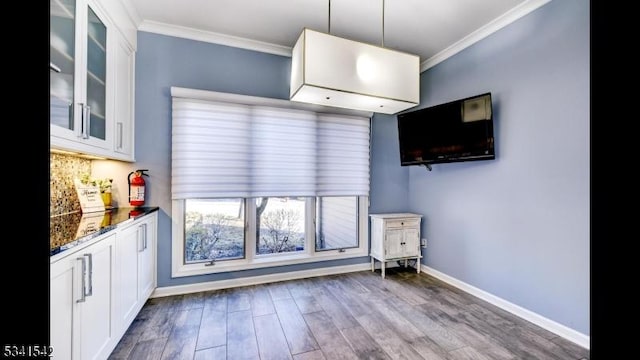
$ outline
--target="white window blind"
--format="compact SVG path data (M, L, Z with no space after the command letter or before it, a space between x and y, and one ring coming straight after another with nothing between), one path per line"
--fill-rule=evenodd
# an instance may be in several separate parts
M253 107L251 132L252 136L252 196L314 196L316 192L315 188L316 166L316 116L313 112L298 110L261 107Z
M172 199L249 197L270 196L322 196L369 195L369 119L365 117L331 114L318 114L312 111L277 107L250 105L173 97L172 124Z
M231 198L246 197L250 195L252 178L250 165L251 157L251 110L250 106L173 98L172 151L172 199L205 198L227 197Z
M368 195L369 189L369 150L370 146L369 137L369 118L340 115L318 114L317 140L318 144L317 151L317 196L335 196Z

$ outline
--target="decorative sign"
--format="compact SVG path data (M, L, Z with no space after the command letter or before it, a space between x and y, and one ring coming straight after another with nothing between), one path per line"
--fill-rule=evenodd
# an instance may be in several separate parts
M89 184L83 184L79 179L75 179L74 181L77 194L80 201L81 209L82 213L97 212L105 212L105 206L101 196L100 190L98 186Z

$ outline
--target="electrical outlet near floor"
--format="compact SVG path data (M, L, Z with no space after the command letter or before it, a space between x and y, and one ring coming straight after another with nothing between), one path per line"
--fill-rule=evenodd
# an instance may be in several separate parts
M427 240L426 238L422 238L421 241L421 247L426 248L427 246Z

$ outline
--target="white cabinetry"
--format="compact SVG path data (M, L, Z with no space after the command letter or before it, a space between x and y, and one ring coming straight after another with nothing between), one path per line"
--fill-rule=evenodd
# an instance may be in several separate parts
M144 304L156 287L156 272L157 226L157 211L144 218L140 229L144 232L141 236L141 249L138 253L138 293L143 301L139 304L140 310Z
M116 259L116 272L117 288L116 309L114 319L114 327L119 328L125 324L137 314L137 306L139 302L139 298L137 288L137 271L138 253L140 246L140 239L138 225L133 225L117 232L116 247L117 254Z
M73 316L74 310L76 307L76 293L74 284L78 283L79 273L75 266L75 258L53 263L50 267L50 345L54 348L53 359L77 359L78 356L71 355L74 353L72 336L74 328L79 329L78 318Z
M50 130L52 147L94 153L105 153L113 146L112 127L109 121L113 116L109 111L110 100L106 94L113 87L108 78L111 69L108 62L107 50L111 43L109 32L111 26L102 12L89 0L50 0Z
M120 160L133 161L133 110L133 63L134 51L124 38L101 4L93 0L50 0L50 145L52 149L63 150ZM129 48L123 47L124 42Z
M116 309L114 319L114 328L121 330L117 335L122 336L155 288L156 281L155 254L157 213L152 213L117 231L116 246L117 251L116 260Z
M90 245L51 264L50 277L50 307L51 345L54 350L53 359L106 359L112 350L115 339L110 317L113 307L113 299L112 286L114 271L114 255L115 235L109 235Z
M55 255L50 266L50 343L54 349L53 358L68 360L107 359L156 286L156 242L157 212L153 212L99 237L76 249Z
M420 244L420 231L421 215L408 213L389 213L385 214L371 214L371 253L370 251L372 271L375 271L375 260L381 261L381 274L384 279L385 275L385 265L387 261L394 261L403 260L406 267L408 259L415 259L417 273L420 273L420 261L421 257Z
M134 136L134 83L135 53L133 49L122 35L118 34L114 51L115 53L115 69L114 85L117 90L115 94L114 104L115 128L114 152L123 159L133 161L134 159L134 146L133 142Z

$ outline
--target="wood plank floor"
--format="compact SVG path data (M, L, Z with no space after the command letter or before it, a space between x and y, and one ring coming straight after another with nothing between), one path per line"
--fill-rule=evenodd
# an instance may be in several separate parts
M292 359L296 360L335 359L589 359L590 352L537 326L425 274L416 274L414 269L389 268L385 279L369 271L167 297L149 299L109 358L138 360L151 359Z

